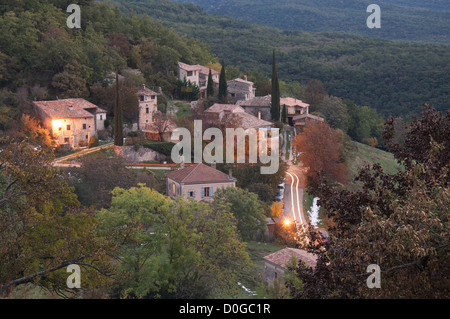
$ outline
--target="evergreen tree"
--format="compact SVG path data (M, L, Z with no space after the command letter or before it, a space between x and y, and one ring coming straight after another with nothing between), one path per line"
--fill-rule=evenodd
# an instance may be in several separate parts
M282 111L282 117L281 119L283 123L286 123L287 119L287 113L286 106L284 103Z
M207 97L212 97L214 94L214 84L213 82L211 69L209 69L208 81L207 86Z
M118 71L116 71L116 93L114 109L114 145L121 146L123 145L123 133L122 114L122 110L120 105L119 86Z
M271 112L272 118L275 122L280 120L280 91L278 78L277 73L275 55L275 50L273 50L273 55L272 76L272 84L271 105Z
M221 72L219 78L219 91L218 95L219 101L223 102L226 100L227 94L227 86L225 70L225 64L223 60L222 62L222 67Z

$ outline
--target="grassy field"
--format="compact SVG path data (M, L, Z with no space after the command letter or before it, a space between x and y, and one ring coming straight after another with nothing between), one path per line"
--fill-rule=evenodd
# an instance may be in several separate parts
M363 167L367 164L379 163L385 172L389 174L395 174L400 168L400 166L395 159L392 153L387 152L361 143L356 142L352 142L353 148L349 152L347 157L347 161L348 175L349 184L347 185L350 190L355 190L358 188L358 184L352 181L356 175L357 176L359 169Z
M357 175L360 169L367 164L379 163L385 172L392 174L396 173L401 168L391 153L357 142L352 142L353 147L349 152L347 157L348 179L347 189L354 192L360 188L360 184L353 181L353 180ZM308 193L306 188L305 190L304 195L304 208L305 216L309 222L309 218L308 211L312 205L314 197L313 195ZM323 209L319 209L319 215L320 221L318 225L319 229L328 229L327 218Z

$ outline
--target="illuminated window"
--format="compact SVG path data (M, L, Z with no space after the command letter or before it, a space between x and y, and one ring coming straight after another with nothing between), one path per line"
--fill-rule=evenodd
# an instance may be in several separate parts
M70 130L71 128L71 126L70 125L66 125L66 130Z

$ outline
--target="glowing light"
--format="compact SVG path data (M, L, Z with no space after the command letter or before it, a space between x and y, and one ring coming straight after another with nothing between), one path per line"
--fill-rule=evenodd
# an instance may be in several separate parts
M62 120L52 120L52 127L54 132L58 131L58 129L62 127Z
M283 222L283 223L285 227L289 227L291 224L292 223L290 219L286 218L285 218Z

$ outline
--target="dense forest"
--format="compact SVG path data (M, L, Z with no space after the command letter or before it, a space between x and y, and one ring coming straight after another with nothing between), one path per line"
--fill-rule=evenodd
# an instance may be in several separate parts
M449 23L450 13L450 8L447 1L415 1L393 0L389 1L383 0L375 2L380 6L382 25L380 29L369 29L366 25L366 19L371 14L366 12L367 7L374 1L362 0L348 0L344 1L324 0L315 1L303 0L281 0L276 2L268 0L259 0L256 6L253 0L174 0L178 2L189 2L199 5L207 12L213 14L217 13L247 21L287 30L298 30L318 32L323 31L334 31L355 34L372 37L411 42L419 42L441 44L449 44L450 27Z
M202 8L189 3L181 4L170 1L154 0L145 0L129 1L110 1L125 12L133 12L137 14L147 14L164 25L172 28L180 35L201 40L209 45L212 52L220 58L225 58L228 65L232 65L249 74L256 70L266 76L270 77L273 47L277 50L278 79L290 83L300 83L299 87L305 86L308 81L316 79L321 81L329 94L350 100L359 105L365 105L375 108L384 115L404 116L418 114L423 104L427 103L439 110L448 109L450 74L448 68L450 57L448 47L443 46L397 43L390 41L329 32L317 33L298 31L288 31L250 23L228 17L207 14Z
M67 29L66 21L70 14L65 11L71 1L52 0L36 0L34 1L12 1L0 6L0 131L13 130L22 113L31 113L31 101L36 100L75 97L87 98L112 112L112 96L108 89L108 76L112 71L119 70L125 75L124 69L139 69L143 76L133 76L132 71L128 77L132 87L146 83L148 87L162 87L164 92L171 92L176 84L176 64L181 60L191 63L206 63L216 60L204 44L197 40L182 37L147 16L125 15L112 6L91 1L79 1L81 8L81 29Z

